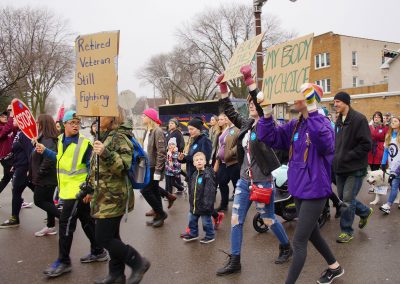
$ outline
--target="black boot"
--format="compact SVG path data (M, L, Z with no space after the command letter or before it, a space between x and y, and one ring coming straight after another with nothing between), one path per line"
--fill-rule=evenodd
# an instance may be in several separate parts
M126 280L125 275L107 275L107 276L101 279L97 279L93 282L96 284L125 284L126 282Z
M219 276L222 276L231 274L236 273L241 271L240 255L232 255L228 254L229 258L229 260L227 264L222 268L217 270L216 274Z
M165 213L162 215L157 214L153 221L153 227L159 227L163 226L164 222L164 220L168 217L167 213L163 212Z
M275 264L281 264L287 262L292 255L293 253L293 251L290 244L285 245L281 245L280 243L279 248L279 255L275 261Z
M149 261L145 258L141 256L140 255L135 249L134 251L134 255L125 263L131 268L132 272L132 273L128 280L125 282L128 284L136 284L140 283L144 275L150 267L151 265Z

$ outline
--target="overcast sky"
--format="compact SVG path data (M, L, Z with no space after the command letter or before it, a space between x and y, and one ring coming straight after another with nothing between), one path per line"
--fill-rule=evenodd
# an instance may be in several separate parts
M14 7L30 6L35 8L45 7L69 21L70 30L77 35L112 30L120 30L119 84L119 91L129 89L133 91L139 96L153 96L153 89L148 86L143 86L135 75L151 56L171 50L176 41L175 30L202 10L220 5L231 5L235 2L247 4L252 6L253 0L155 0L151 1L125 0L30 0L1 0L0 5L8 5ZM283 29L297 32L299 36L313 32L316 35L330 31L341 34L396 42L400 42L400 33L398 29L400 0L298 0L294 3L288 0L270 0L263 6L263 13L276 15L280 18ZM73 86L65 95L73 97ZM66 99L67 104L70 99Z

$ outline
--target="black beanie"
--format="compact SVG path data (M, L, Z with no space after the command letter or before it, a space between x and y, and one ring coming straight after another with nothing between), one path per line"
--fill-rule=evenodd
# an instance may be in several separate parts
M203 123L201 119L197 117L193 118L193 119L189 121L188 125L196 128L200 130L204 129L203 128Z
M348 93L344 92L340 92L335 95L334 100L339 100L345 103L345 104L350 105L351 101L350 95Z

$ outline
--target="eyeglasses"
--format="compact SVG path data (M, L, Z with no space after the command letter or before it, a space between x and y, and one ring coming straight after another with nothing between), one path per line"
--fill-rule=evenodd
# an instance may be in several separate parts
M72 126L80 126L80 121L69 121L66 123Z

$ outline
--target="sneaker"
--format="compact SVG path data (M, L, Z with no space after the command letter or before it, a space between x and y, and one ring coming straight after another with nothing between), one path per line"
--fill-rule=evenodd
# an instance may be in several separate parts
M33 202L23 202L21 206L22 209L27 208L32 208Z
M185 232L180 234L180 238L184 238L185 236L190 234L190 228L188 227L186 227Z
M371 207L370 209L370 214L369 212L368 216L360 218L359 224L359 228L361 229L365 228L368 223L370 217L373 213L373 209Z
M322 284L329 284L333 282L333 280L343 275L344 274L344 270L340 265L338 268L334 269L329 269L329 268L323 272L320 278L317 282L317 283Z
M19 222L16 217L12 216L13 217L9 217L11 218L3 222L0 226L1 229L6 228L18 227L19 226Z
M388 215L389 213L390 215L390 211L391 207L389 204L385 203L385 204L379 207L379 209L383 212Z
M351 235L347 233L342 233L337 237L336 242L339 243L349 243L354 237Z
M57 232L55 228L56 227L50 227L50 228L46 226L47 227L45 227L39 231L34 234L36 237L40 237L48 235L53 235L57 234Z
M207 244L215 241L215 238L213 238L205 237L201 239L200 242L200 243L205 244Z
M58 260L57 260L48 268L44 271L43 272L46 276L52 278L57 277L72 270L71 264L67 264L63 263Z
M214 221L214 229L217 230L222 223L223 220L225 216L224 212L218 212L218 216L215 220L213 217Z
M99 262L108 261L109 258L106 250L103 250L103 252L99 254L95 255L91 253L84 257L80 258L80 262L83 263Z
M189 234L185 234L182 238L185 242L190 242L198 239L200 237L196 236L193 236Z

